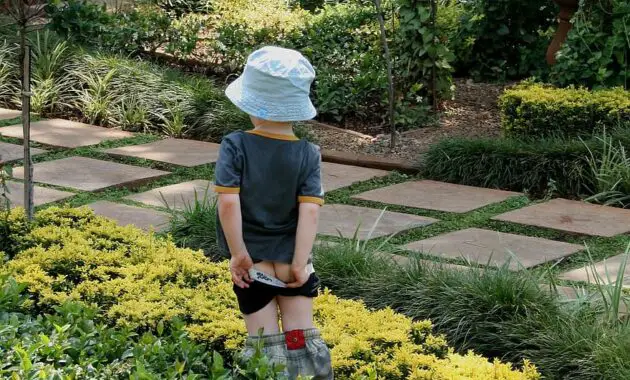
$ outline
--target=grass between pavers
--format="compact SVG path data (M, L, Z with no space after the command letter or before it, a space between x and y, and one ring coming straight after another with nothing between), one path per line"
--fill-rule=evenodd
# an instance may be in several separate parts
M410 252L400 250L402 245L447 233L474 227L583 245L589 248L590 256L585 250L565 258L552 268L552 272L559 272L583 266L589 263L591 259L597 261L617 255L623 252L630 237L626 236L606 238L583 236L542 228L492 220L494 216L534 204L525 196L519 196L463 214L435 211L354 199L352 197L364 192L408 181L422 179L417 176L412 176L393 172L387 176L376 178L354 184L348 187L332 191L326 195L326 202L352 205L405 213L434 218L440 221L434 224L405 231L391 238L383 248L404 256ZM105 153L105 149L134 145L144 144L159 140L160 136L145 134L139 134L134 137L107 141L97 145L72 149L54 148L34 142L31 146L48 150L48 153L34 156L33 163L40 163L69 157L78 156L167 171L172 173L133 189L121 188L114 188L94 193L44 184L37 185L77 193L74 197L54 203L40 206L36 209L44 208L56 204L65 204L76 207L103 200L111 201L141 207L160 210L165 209L123 199L127 195L138 193L165 186L198 179L213 180L214 164L205 165L189 168L139 158L115 156ZM426 254L421 256L427 259L440 262L470 265L474 265L463 259L450 259ZM12 138L0 137L0 141L20 144L21 140ZM388 238L383 237L372 240L370 244L380 244ZM10 163L15 167L23 165L20 160ZM329 240L339 240L339 238L323 237Z
M541 238L586 246L584 250L562 259L555 267L549 263L538 269L549 269L556 273L580 267L589 264L591 260L598 261L620 254L624 252L630 240L630 236L622 235L610 238L589 236L570 233L544 228L494 220L492 218L501 214L528 206L545 200L533 202L524 195L510 198L502 202L493 204L463 214L421 209L377 202L354 199L352 197L364 192L400 183L406 181L423 179L417 176L408 176L397 173L393 173L388 176L359 183L343 189L336 190L327 196L327 202L381 209L385 208L389 211L411 214L438 219L439 221L431 225L407 230L391 238L384 247L387 251L394 251L398 254L404 255L410 252L400 250L400 246L413 242L460 230L471 228L479 228L502 232ZM424 258L435 261L449 263L471 265L465 259L448 259L426 254L419 254ZM371 244L380 244L389 238L381 237L373 240Z

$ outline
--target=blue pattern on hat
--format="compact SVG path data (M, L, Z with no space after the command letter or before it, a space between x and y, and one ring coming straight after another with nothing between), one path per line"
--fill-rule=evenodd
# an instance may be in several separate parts
M315 117L316 111L309 97L311 85L315 78L315 70L307 59L301 54L294 50L271 46L266 46L250 54L242 75L227 87L226 92L227 97L241 110L253 116L266 120L283 122L309 120Z

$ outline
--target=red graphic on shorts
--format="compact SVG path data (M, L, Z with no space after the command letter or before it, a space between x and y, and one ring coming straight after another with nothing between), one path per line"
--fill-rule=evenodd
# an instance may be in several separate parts
M285 339L288 350L296 350L301 349L305 347L305 338L303 330L292 330L294 331L289 331L285 333Z

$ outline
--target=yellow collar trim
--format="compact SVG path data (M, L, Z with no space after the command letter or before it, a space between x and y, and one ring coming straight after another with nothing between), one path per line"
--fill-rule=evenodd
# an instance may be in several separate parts
M265 137L273 139L289 141L299 141L299 139L295 135L291 135L277 134L265 131L259 130L249 130L245 132L248 133Z

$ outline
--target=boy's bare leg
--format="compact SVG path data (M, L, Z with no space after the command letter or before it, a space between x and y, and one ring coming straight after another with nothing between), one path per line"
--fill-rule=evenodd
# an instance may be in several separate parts
M249 336L258 336L260 328L263 328L263 335L268 335L277 334L280 332L278 316L278 304L274 298L267 306L255 313L243 316Z
M304 296L286 297L281 296L277 297L280 308L280 312L282 320L282 331L305 330L313 328L313 299Z
M263 335L270 335L280 333L278 313L278 302L274 299L262 309L255 313L248 315L244 315L243 317L245 321L247 330L250 336L258 336L259 330L264 328ZM255 269L268 274L272 276L275 276L274 264L269 262L263 262L254 264Z
M279 305L282 322L282 331L303 330L313 328L313 298L299 296L291 297L278 296L277 299ZM274 263L274 270L278 279L285 282L290 282L294 280L291 274L291 268L290 264Z

